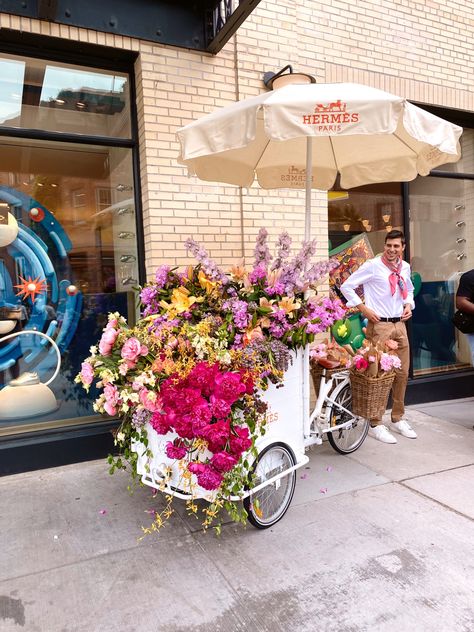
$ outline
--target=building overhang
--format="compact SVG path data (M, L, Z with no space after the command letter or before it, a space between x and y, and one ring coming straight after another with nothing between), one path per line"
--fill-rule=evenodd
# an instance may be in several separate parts
M0 12L37 19L155 42L167 45L182 47L217 54L258 4L260 0L104 0L98 2L91 2L87 0L0 0Z

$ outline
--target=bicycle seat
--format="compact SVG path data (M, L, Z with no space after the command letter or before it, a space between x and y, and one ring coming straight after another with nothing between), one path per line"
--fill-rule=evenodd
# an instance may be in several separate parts
M318 364L324 368L328 369L332 369L340 366L340 362L336 360L331 360L327 358L319 358L317 361Z

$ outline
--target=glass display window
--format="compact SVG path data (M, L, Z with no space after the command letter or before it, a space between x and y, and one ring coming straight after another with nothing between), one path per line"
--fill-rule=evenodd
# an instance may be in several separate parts
M108 312L119 312L133 322L135 317L138 275L137 227L133 189L132 149L126 148L0 137L0 236L0 434L82 423L95 415L92 406L95 394L85 397L83 389L73 381L91 346L97 342L106 323Z

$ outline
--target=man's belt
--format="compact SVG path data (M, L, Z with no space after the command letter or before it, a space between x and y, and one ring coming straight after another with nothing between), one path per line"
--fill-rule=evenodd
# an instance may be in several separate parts
M383 322L389 322L394 323L399 322L402 320L401 317L380 317L380 321Z

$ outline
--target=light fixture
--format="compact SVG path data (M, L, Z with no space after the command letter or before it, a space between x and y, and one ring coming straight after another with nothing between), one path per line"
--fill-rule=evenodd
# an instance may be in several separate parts
M350 229L350 224L344 224L343 227L345 232L348 232Z
M384 214L386 215L382 215L383 222L387 224L390 220L390 214Z
M387 232L390 232L391 231L393 227L391 225L387 225L385 228Z
M365 229L369 224L369 220L367 219L363 219L362 222L361 222Z
M366 228L367 232L370 232L372 230L372 226L369 224L367 224L365 228Z
M287 65L276 73L270 72L264 73L263 80L264 85L270 90L280 88L289 84L299 84L316 83L316 79L311 75L304 73L294 73L291 65Z

